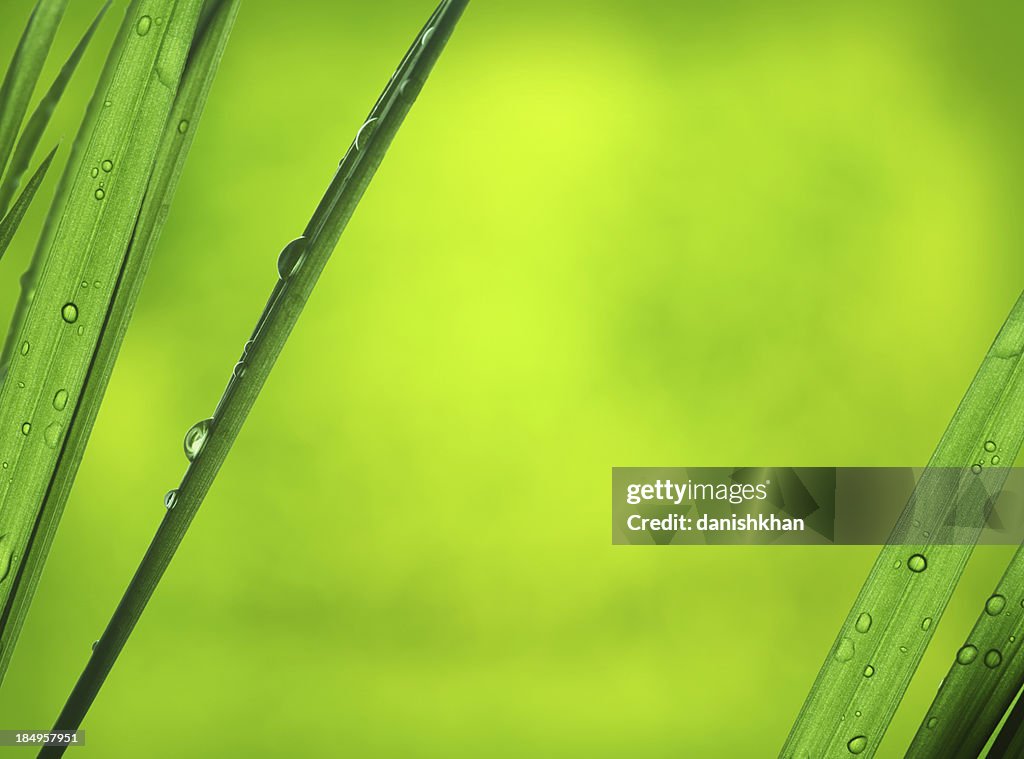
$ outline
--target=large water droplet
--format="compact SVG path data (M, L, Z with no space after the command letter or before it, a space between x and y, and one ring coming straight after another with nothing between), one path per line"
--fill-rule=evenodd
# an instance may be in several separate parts
M424 32L421 39L421 43L424 47L428 44L433 35L434 31L434 27L431 27Z
M52 404L55 409L59 411L64 410L67 404L69 396L67 391L63 389L57 391L53 399Z
M213 419L205 419L195 424L186 434L184 440L184 448L185 454L189 461L194 461L200 454L205 446L207 440L213 423Z
M280 254L277 262L277 266L279 275L282 280L287 280L296 273L303 263L308 245L308 240L305 236L300 236L286 245Z
M907 566L912 572L919 573L924 571L927 567L927 562L925 558L922 554L914 554L907 560Z
M969 665L976 659L978 652L977 648L970 644L966 644L957 653L956 659L959 664L965 665Z
M847 747L851 754L860 754L867 748L868 742L866 736L861 735L853 738L848 742Z
M988 615L993 616L998 616L1004 609L1006 605L1006 598L999 594L993 594L987 601L985 605L985 610Z
M150 30L152 26L152 21L151 17L147 15L143 15L136 24L136 33L141 36L145 36Z
M860 633L867 633L870 629L873 621L871 615L865 612L860 614L857 619L855 625L855 629Z
M989 452L993 452L998 448L995 442L989 439L984 445L984 449Z
M177 499L178 493L177 489L172 489L165 494L164 501L164 505L167 510L173 509L176 503Z
M79 313L76 304L69 302L62 307L61 314L64 321L70 324L77 321Z
M31 423L26 421L21 426L21 431L23 435L29 435L31 431Z
M996 649L990 649L985 655L983 661L988 668L993 669L999 666L1002 661L1002 653Z
M853 658L855 651L854 643L849 638L843 638L838 645L834 656L837 661L844 662L848 661Z
M44 429L44 440L47 446L52 449L56 448L59 441L62 430L62 425L58 422L53 422Z
M367 143L375 130L378 119L376 117L368 120L362 125L355 139L355 145L357 150L361 150L365 148Z
M113 167L113 162L108 159L102 162L101 166L104 171L108 173L112 171Z
M105 196L105 191L101 188L96 188L94 195L97 200L102 200Z
M864 677L869 678L873 676L875 672L875 668L871 665L867 665L863 672Z

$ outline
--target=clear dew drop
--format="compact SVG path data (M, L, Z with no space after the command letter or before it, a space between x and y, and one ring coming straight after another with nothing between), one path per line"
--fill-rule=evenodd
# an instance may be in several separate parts
M421 43L424 47L428 44L433 35L435 30L433 26L424 32L421 39Z
M840 642L836 649L834 657L838 662L847 662L853 658L855 651L854 643L849 639L844 637Z
M994 594L986 601L985 608L986 613L991 616L998 616L1004 609L1006 605L1006 598L999 594Z
M366 145L376 128L376 122L379 120L375 117L368 120L362 125L355 139L355 146L357 150L361 150L365 148Z
M984 449L988 452L993 452L998 448L995 442L989 439L984 445Z
M980 475L982 471L982 466L979 462L971 466L971 472L976 475Z
M93 167L90 172L90 176L93 178L97 178L99 174L99 169L95 167Z
M30 344L28 341L24 341L20 348L20 352L23 356L28 354L30 350Z
M858 717L862 716L862 711L858 710L856 711L855 712L855 716Z
M77 330L77 334L81 336L82 335L84 334L84 326L80 325Z
M64 321L71 324L77 321L79 313L76 304L69 302L62 307L61 311L61 315Z
M280 279L286 281L298 271L304 260L308 244L308 240L305 236L300 236L286 245L278 257L277 266Z
M194 461L201 453L206 443L213 423L213 419L205 419L195 424L186 434L184 440L184 449L186 457L190 461Z
M996 455L991 458L991 461L992 465L997 465L999 464L1001 459L998 455Z
M937 717L932 717L927 720L926 727L929 729L933 729L937 725L938 721Z
M899 651L904 654L908 653L908 648L905 646L899 646Z
M929 630L933 621L931 617L927 617L922 620L921 629L925 631Z
M52 402L54 409L61 411L66 408L69 396L68 392L64 389L61 389L56 392Z
M108 173L113 170L113 162L109 159L103 161L101 165L103 171Z
M26 421L21 426L21 430L22 434L26 436L30 434L31 430L31 423Z
M900 560L896 560L893 565L894 569L898 569L902 566L902 562Z
M139 36L144 36L149 33L152 26L152 18L147 15L143 15L136 24L136 31Z
M178 489L172 489L165 494L164 501L164 505L167 510L173 509L176 503L178 494Z
M907 560L907 566L910 571L917 573L923 572L927 567L927 562L925 558L922 554L914 554Z
M875 672L875 668L871 665L867 665L863 672L864 677L869 678L873 676Z
M189 125L189 121L186 119L182 119L178 125L178 131L180 134L184 134L188 131Z
M109 107L112 105L112 101L108 99L104 101L104 107Z
M962 665L970 665L977 657L978 651L976 647L970 644L965 644L958 652L956 656L956 661Z
M240 361L235 364L232 372L232 376L237 379L244 377L246 370L246 365L244 361Z
M861 735L850 739L847 745L848 751L852 754L861 754L867 747L868 741L866 736Z
M867 633L870 629L873 621L871 615L865 612L859 615L855 623L855 629L860 633Z
M58 422L53 422L44 429L44 440L47 446L52 449L56 448L61 436L62 428L61 424Z
M105 191L101 188L96 188L94 195L97 200L102 200L105 196Z
M1002 653L996 649L990 649L985 655L983 659L985 665L990 669L994 669L1002 663Z

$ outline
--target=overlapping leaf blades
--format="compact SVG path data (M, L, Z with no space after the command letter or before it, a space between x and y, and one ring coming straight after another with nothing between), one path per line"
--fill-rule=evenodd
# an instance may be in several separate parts
M76 474L81 452L67 443L87 437L102 393L90 392L90 387L103 385L92 367L101 348L115 352L120 332L107 332L105 325L118 289L122 286L126 255L135 230L202 6L202 0L135 0L129 7L78 138L47 225L21 316L14 326L7 377L0 391L0 457L7 475L0 482L0 548L7 570L0 582L0 678L6 670L68 489Z
M1014 461L1024 439L1024 295L1013 308L943 436L891 538L878 557L838 635L781 752L781 757L873 756L971 554L989 496L999 491L1007 473L1006 467L982 467L987 443L996 441L1005 461ZM966 510L967 519L958 518Z

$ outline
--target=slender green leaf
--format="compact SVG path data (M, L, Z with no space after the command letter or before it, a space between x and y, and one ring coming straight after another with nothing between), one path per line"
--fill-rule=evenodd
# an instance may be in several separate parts
M27 122L15 149L6 176L0 184L0 215L4 212L18 188L22 178L28 167L55 109L63 94L112 0L107 0L63 67Z
M39 0L34 8L0 88L0 174L2 174L10 159L10 155L44 64L67 6L68 0ZM6 210L6 206L0 206L0 212Z
M341 235L400 126L441 53L465 7L468 0L444 0L419 35L366 121L342 162L328 190L299 240L287 246L278 261L279 276L252 338L248 342L212 420L198 424L186 437L193 459L178 489L169 493L164 503L169 507L146 554L55 724L62 730L76 729L81 723L177 549L229 451ZM61 748L46 748L39 756L61 756Z
M38 189L48 170L57 151L56 146L39 166L9 212L0 222L0 259L2 259Z
M68 434L88 435L101 394L88 393L93 363L102 342L121 337L104 329L139 216L202 5L201 0L135 0L129 8L100 85L100 107L90 107L67 175L66 190L57 198L61 203L38 274L33 297L18 328L6 380L0 391L0 459L8 464L7 477L0 479L0 533L9 570L0 581L0 677L6 670L49 544L39 533L48 492L67 490L77 471L78 457L67 455Z
M841 756L852 752L864 757L873 756L973 550L989 498L1001 489L1007 469L977 466L984 457L987 441L997 441L1006 461L1014 460L1024 441L1024 363L1020 361L1024 343L1024 295L1016 303L979 370L923 474L888 543L881 552L839 632L783 748L781 757Z
M993 738L991 747L986 755L986 759L1018 759L1024 755L1024 699L1021 692L1018 692L1012 707L1006 715L1003 723Z

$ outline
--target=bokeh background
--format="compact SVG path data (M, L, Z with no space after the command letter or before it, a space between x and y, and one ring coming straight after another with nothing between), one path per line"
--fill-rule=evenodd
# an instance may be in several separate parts
M613 548L609 526L611 466L923 465L1024 281L1024 93L1020 3L728 2L474 2L347 232L222 474L86 723L88 744L76 757L775 757L876 551L851 548ZM300 231L363 117L431 8L431 0L246 0L16 657L0 695L3 728L50 726L162 516L162 495L183 473L182 434L213 407L274 280L277 251ZM878 756L900 756L1008 554L1007 549L979 548ZM118 19L108 18L52 128L52 139L72 137ZM0 269L0 318L8 317L40 217L38 208ZM1 11L0 51L9 56L31 2L6 0ZM56 47L68 51L100 2L75 0Z

